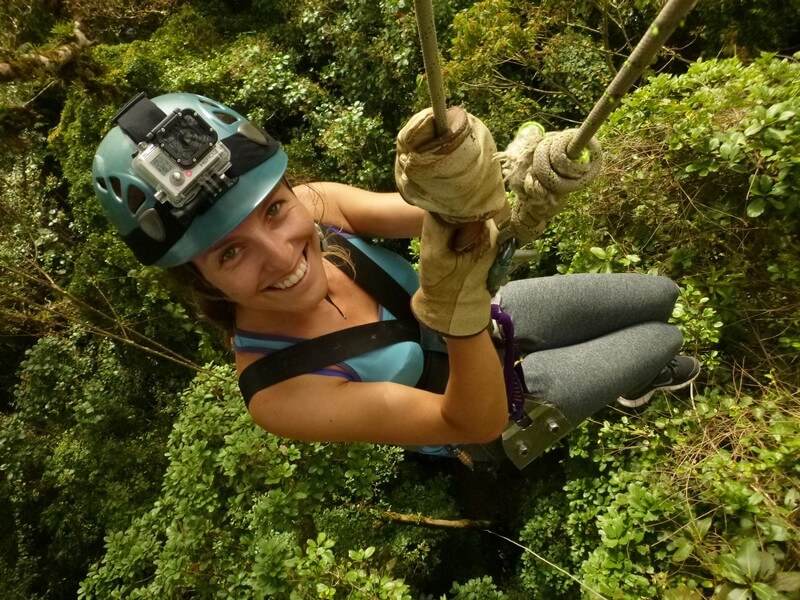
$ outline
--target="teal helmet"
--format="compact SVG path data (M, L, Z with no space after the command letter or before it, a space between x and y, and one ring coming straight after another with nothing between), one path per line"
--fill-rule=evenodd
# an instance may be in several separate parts
M95 154L92 169L94 188L102 208L121 237L143 264L170 267L186 263L208 250L237 227L279 183L286 171L287 156L278 143L231 108L202 96L176 92L149 99L143 94L136 95L114 117L115 127L104 137Z

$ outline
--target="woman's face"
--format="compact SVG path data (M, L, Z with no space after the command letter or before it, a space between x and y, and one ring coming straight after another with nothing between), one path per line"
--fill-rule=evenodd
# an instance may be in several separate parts
M319 304L328 292L319 239L312 216L287 185L283 181L237 228L208 251L192 261L206 280L237 305L237 309L253 309L259 311L290 313L307 312Z

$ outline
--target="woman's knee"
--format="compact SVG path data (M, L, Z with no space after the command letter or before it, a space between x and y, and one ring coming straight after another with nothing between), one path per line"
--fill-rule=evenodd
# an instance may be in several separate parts
M665 276L659 276L652 276L656 281L662 296L672 305L674 305L680 293L680 288L673 280Z

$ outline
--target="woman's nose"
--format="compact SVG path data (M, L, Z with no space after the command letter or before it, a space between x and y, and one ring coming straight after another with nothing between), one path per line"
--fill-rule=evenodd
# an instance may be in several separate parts
M292 267L296 259L292 244L279 231L273 230L271 231L259 231L256 237L256 242L264 263L262 269L281 273Z

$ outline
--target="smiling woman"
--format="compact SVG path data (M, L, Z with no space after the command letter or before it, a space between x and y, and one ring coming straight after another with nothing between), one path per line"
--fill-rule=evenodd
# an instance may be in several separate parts
M405 194L378 194L330 182L291 187L285 177L287 158L279 144L232 109L207 98L190 94L170 94L150 100L140 93L115 116L115 126L100 144L92 167L96 194L113 225L141 262L167 268L190 287L206 315L220 325L232 339L246 404L255 423L278 435L312 441L359 441L416 446L427 452L453 455L455 445L492 442L509 424L507 391L524 384L535 401L556 409L569 429L618 396L638 389L634 402L660 388L675 389L695 379L699 366L694 359L675 356L682 340L676 327L667 323L677 289L668 279L625 275L560 277L518 282L503 288L493 300L485 284L496 253L497 228L491 217L504 207L505 192L491 136L480 121L458 109L449 114L451 133L438 139L423 116L416 116L400 135L397 179ZM504 373L490 332L491 314L499 320L513 318L520 334L509 340L524 354L521 371ZM360 237L409 237L421 235L420 275L399 256L364 242ZM351 352L342 358L328 350L348 346ZM417 153L432 149L433 162Z

